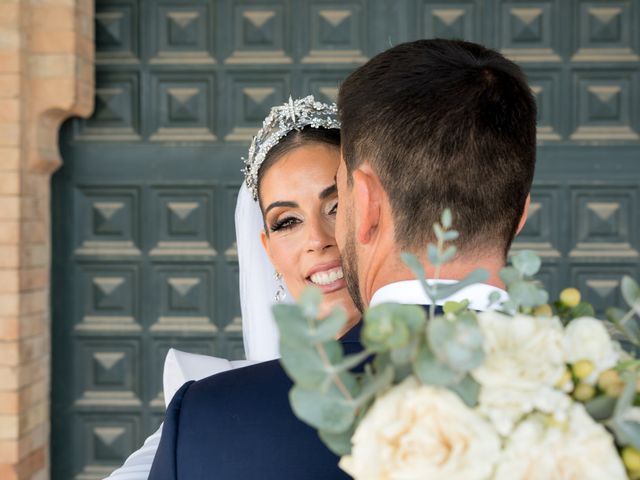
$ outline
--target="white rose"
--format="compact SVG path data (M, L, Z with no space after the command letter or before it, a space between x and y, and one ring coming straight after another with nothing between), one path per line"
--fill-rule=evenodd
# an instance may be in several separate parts
M419 479L440 480L462 480L487 479L491 474L500 453L500 444L498 436L490 424L465 405L457 395L446 389L421 385L411 376L399 385L391 389L376 401L358 427L352 439L352 455L343 457L340 462L340 467L356 479L371 480L415 480Z
M591 384L595 384L599 376L602 372L615 366L619 359L619 352L602 322L596 319L587 317L572 320L565 329L565 346L566 358L568 363L574 363L583 360L588 360L593 364L594 370L584 381Z
M569 398L554 387L566 370L563 345L563 327L557 318L538 318L522 315L508 316L492 310L478 314L479 324L483 332L485 357L482 365L473 371L472 375L482 386L479 398L479 410L489 418L501 435L508 435L517 421L524 415L534 410L556 414L560 420L569 403Z
M568 411L568 419L565 425L553 425L541 415L533 415L521 422L509 438L496 472L495 480L608 480L627 479L625 469L614 445L612 438L603 426L593 421L581 404L575 402Z

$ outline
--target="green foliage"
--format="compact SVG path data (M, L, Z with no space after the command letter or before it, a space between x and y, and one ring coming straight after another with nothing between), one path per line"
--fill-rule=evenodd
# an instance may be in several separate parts
M605 424L614 433L617 443L623 446L630 445L637 449L640 449L640 424L628 416L629 410L633 407L633 403L636 395L636 387L637 373L633 372L626 372L623 377L625 381L625 387L623 392L616 403L613 415Z
M411 338L425 328L426 315L423 309L414 305L382 304L368 310L364 316L365 322L362 332L362 343L372 352L384 352L396 348L402 348L407 346Z

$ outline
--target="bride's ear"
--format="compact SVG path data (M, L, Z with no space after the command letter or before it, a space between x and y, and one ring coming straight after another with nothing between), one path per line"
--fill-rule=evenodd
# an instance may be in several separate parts
M363 164L354 170L353 174L354 210L354 218L356 234L356 240L362 244L366 244L370 242L374 235L379 223L381 211L380 196L380 184L379 179L369 164Z
M264 229L260 231L260 240L264 249L272 264L273 264L273 259L271 255L269 240L267 235Z
M528 216L529 206L530 208L531 197L530 193L529 193L526 199L522 214L516 231L516 235L518 235L524 227Z

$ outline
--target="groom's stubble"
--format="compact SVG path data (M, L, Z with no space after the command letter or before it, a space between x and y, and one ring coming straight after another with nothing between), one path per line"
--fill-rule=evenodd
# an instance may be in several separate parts
M353 216L351 208L347 208L346 217L345 219L347 227L345 243L342 253L342 260L343 272L348 291L357 309L362 313L365 309L360 290L360 285L357 268L358 262L358 258L355 246L355 228Z

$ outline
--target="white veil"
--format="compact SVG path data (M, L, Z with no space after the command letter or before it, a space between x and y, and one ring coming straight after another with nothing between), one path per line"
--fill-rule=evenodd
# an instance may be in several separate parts
M278 331L270 309L275 302L274 296L279 284L274 277L275 270L265 252L260 240L260 235L263 228L263 219L258 202L254 200L244 181L238 193L235 214L235 222L239 270L239 287L244 347L247 360L264 361L279 358L279 340ZM286 293L285 302L291 302L291 296L284 284Z

